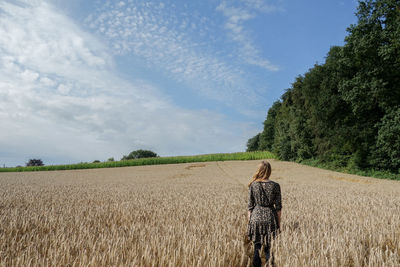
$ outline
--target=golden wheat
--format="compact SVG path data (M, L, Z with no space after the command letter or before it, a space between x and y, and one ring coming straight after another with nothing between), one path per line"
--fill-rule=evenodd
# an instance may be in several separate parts
M257 166L258 161L233 161L229 162L209 162L202 164L190 164L130 167L124 168L22 173L0 173L0 266L249 266L251 262L243 237L246 229L247 195L246 185ZM282 231L271 247L277 266L400 266L400 183L332 172L298 164L271 160L273 170L271 179L281 184L283 201L282 220Z

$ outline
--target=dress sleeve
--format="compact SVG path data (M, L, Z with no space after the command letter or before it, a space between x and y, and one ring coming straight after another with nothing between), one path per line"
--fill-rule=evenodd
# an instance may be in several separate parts
M249 188L248 193L248 210L251 211L254 209L255 205L254 197L253 195L252 184Z
M274 203L275 205L275 209L278 211L282 209L281 192L280 185L278 184L276 184L275 191L276 189L275 194L275 199Z

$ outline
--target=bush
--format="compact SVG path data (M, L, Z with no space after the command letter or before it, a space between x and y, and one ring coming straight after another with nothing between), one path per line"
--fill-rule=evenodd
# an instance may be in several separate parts
M44 166L44 165L41 159L30 159L26 164L26 166Z
M154 152L149 150L145 150L139 149L141 150L132 151L127 157L125 154L121 160L127 160L143 158L151 158L158 157L158 155Z

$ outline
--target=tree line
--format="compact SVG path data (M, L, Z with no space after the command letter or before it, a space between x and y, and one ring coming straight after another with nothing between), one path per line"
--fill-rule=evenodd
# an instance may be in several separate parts
M400 2L396 0L359 1L356 15L359 22L348 27L344 45L331 47L323 64L316 64L303 75L298 76L293 83L269 109L262 132L247 141L247 151L264 150L273 151L281 160L297 160L316 159L322 162L329 162L337 166L363 169L370 168L400 173Z
M143 158L147 158L160 157L155 152L148 150L139 149L131 152L127 155L125 155L120 159L123 160L129 160ZM29 166L44 166L44 164L42 160L40 159L30 159L26 164L27 168ZM112 157L107 160L109 162L115 161L113 157ZM99 163L102 161L98 160L94 160L93 163ZM21 166L16 166L19 167L23 167Z

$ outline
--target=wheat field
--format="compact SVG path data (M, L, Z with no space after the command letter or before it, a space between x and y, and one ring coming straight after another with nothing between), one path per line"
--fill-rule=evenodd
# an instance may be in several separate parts
M247 220L247 184L259 161L227 161L100 169L44 172L0 173L0 266L250 266L251 260L246 249L244 236ZM282 213L282 231L273 242L272 250L276 266L400 266L400 182L349 175L288 162L270 160L272 167L272 179L281 185L283 206Z

